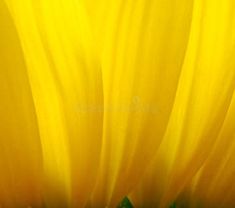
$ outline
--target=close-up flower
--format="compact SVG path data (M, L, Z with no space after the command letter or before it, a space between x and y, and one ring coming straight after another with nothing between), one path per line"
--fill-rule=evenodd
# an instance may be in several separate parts
M235 0L229 0L0 0L0 208L114 208L119 207L154 208L235 208Z

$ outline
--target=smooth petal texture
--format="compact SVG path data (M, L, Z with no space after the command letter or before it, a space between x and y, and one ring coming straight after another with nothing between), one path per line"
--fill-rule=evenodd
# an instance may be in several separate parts
M114 0L2 0L0 4L1 37L0 44L0 79L1 83L0 124L0 207L93 207L97 208L115 207L129 193L135 207L167 207L174 203L180 207L234 207L235 187L234 181L235 161L234 125L235 105L235 4L233 0Z
M42 155L39 135L34 105L25 63L21 46L14 24L7 7L3 1L0 1L0 151L1 155L0 160L0 206L5 208L18 207L29 207L27 206L40 207L42 204L41 188L42 180Z
M93 107L102 105L103 100L100 67L96 60L91 43L91 37L87 20L81 4L77 1L71 0L67 1L49 1L43 0L37 1L25 0L21 1L13 0L9 0L8 4L19 32L27 62L29 76L36 108L42 145L45 171L44 184L44 197L48 206L57 207L67 207L72 206L83 207L95 182L96 172L99 163L102 133L102 114Z
M182 207L190 198L191 188L188 188L188 184L192 183L193 178L204 164L216 143L219 137L225 118L230 115L229 108L234 91L235 83L235 52L234 48L235 40L234 2L229 0L221 2L208 0L204 1L194 1L192 22L189 42L185 59L170 120L167 132L159 152L154 163L151 166L139 188L138 192L132 196L138 207L146 206L149 207L164 207L169 206L179 196L178 202ZM233 136L230 135L226 140L232 140ZM224 152L231 152L225 147ZM225 184L229 181L227 177ZM210 171L214 171L213 167ZM213 157L214 161L217 158ZM207 175L210 172L206 171Z
M137 1L120 1L111 4L107 1L95 2L98 4L93 8L87 7L92 21L97 23L96 27L93 27L96 40L99 40L99 49L102 52L100 56L103 77L104 99L104 112L102 157L100 171L91 202L93 206L103 207L108 206L113 207L135 186L148 164L152 159L161 141L165 131L173 104L178 81L182 66L187 45L191 20L192 1L183 1L179 4L171 1L145 1L141 0ZM106 20L103 19L103 12L106 12ZM97 11L96 8L100 8L100 15ZM105 24L105 28L101 27Z
M234 139L235 133L234 124L235 126L235 94L233 94L233 98L227 113L225 120L215 144L208 158L195 177L191 184L190 200L189 200L191 208L192 207L202 206L207 207L234 207L235 205L234 199L235 195L234 188L234 182L233 182L235 167L234 163L235 159Z

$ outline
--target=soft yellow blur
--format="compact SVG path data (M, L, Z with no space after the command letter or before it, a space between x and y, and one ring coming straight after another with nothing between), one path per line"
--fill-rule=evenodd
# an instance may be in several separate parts
M0 207L25 207L29 204L36 207L41 206L42 198L41 192L42 184L42 153L36 114L29 79L27 74L27 70L19 40L12 18L4 2L0 0L0 100L0 184Z
M169 207L174 201L178 207L234 207L235 189L234 177L235 163L235 9L234 0L62 0L0 0L0 168L0 207L6 208L25 207L29 206L54 208L61 207L92 207L97 208L116 207L123 197L129 195L135 207Z
M163 141L152 163L149 167L138 188L132 191L131 197L135 203L137 207L167 207L176 200L176 207L235 207L234 173L235 163L233 146L235 129L234 96L235 78L235 1L229 1L199 0L194 2L190 36L173 108L167 130Z

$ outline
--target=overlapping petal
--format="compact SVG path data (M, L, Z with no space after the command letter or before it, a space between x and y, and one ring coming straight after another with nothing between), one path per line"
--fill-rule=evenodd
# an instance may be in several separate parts
M15 22L22 44L27 65L28 72L37 114L39 128L43 154L44 174L44 188L43 192L47 206L57 207L62 206L64 207L73 206L83 207L95 182L96 172L99 163L102 133L102 113L93 107L102 106L103 96L100 67L95 57L91 41L91 35L89 25L83 7L76 1L50 1L42 0L38 1L26 0L21 1L13 0L9 0L8 5Z
M29 205L36 207L40 207L42 204L42 197L41 193L42 183L42 153L34 103L26 67L18 35L14 24L6 4L2 1L0 1L0 100L0 172L0 207L26 207Z
M88 7L88 13L90 14L91 22L98 22L94 28L95 39L100 40L99 50L102 52L100 57L103 77L104 103L103 140L104 144L102 148L102 158L100 172L92 199L92 204L98 206L103 207L107 204L113 207L125 196L138 181L158 147L163 137L174 101L175 94L187 46L191 20L192 1L181 1L179 5L171 1L146 1L142 0L136 1L125 1L121 0L114 3L106 1L101 1L93 8ZM98 14L96 8L101 8ZM105 28L101 27L105 24Z
M230 1L216 2L218 1L195 1L189 42L185 59L181 74L173 109L167 131L163 142L161 148L143 181L142 186L140 185L138 193L134 194L133 198L139 206L145 205L149 207L154 207L159 206L164 207L168 205L178 198L178 203L182 206L189 206L190 197L195 185L195 197L196 201L202 198L201 202L195 206L211 207L208 205L204 205L207 194L207 185L221 168L212 167L212 161L216 162L218 157L223 157L223 154L216 155L214 148L217 143L217 152L222 151L230 157L231 151L225 146L233 141L233 134L229 130L234 123L225 123L226 118L232 119L234 116L230 107L235 85L234 38L234 2ZM220 192L221 196L211 194L209 202L217 203L216 196L219 198L227 197ZM232 179L220 177L224 185L229 183ZM204 164L206 168L202 168L200 176L196 176ZM209 164L205 165L211 153ZM143 200L137 195L142 195ZM152 185L150 181L155 181Z
M235 45L235 5L233 0L216 1L212 0L117 0L113 1L103 0L6 0L0 2L1 45L0 52L1 93L0 114L0 148L1 152L0 165L0 204L4 207L44 206L51 207L115 207L123 197L129 194L136 207L167 207L174 202L181 207L234 207L234 180L234 133Z

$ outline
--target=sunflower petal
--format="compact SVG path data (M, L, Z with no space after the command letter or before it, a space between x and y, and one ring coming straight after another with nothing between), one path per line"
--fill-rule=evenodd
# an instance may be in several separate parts
M45 183L44 190L47 205L54 207L63 206L76 206L83 207L86 202L95 180L98 165L101 146L102 122L102 113L95 108L102 105L103 100L102 93L102 86L100 68L91 47L92 38L90 34L89 27L85 12L81 4L77 1L72 0L66 1L43 0L37 1L29 0L17 1L13 0L8 2L19 32L28 66L29 75L36 107L38 119L43 152L45 172Z
M235 86L235 73L234 69L235 65L234 58L235 52L234 48L235 40L234 2L229 0L221 2L207 0L203 1L194 1L193 14L190 36L186 54L179 82L173 109L167 131L164 140L156 157L155 162L152 163L136 193L131 197L139 203L149 203L149 207L159 206L164 207L168 206L175 200L183 206L190 201L190 195L194 188L193 180L199 180L194 179L201 168L214 148L216 141L221 140L219 137L221 129L230 127L223 127L226 118L231 112L229 111ZM232 140L231 134L226 140ZM143 200L138 200L139 193ZM201 191L200 187L197 191L197 194Z
M0 207L27 207L29 206L40 207L42 203L41 189L42 175L42 152L40 144L39 132L38 130L34 104L28 77L27 70L19 38L9 11L6 5L3 1L0 1L0 86L0 144L0 150L1 154L0 161Z
M103 142L101 166L96 186L92 199L92 204L100 207L109 206L113 207L126 195L137 182L145 170L159 146L164 134L172 107L187 44L191 19L192 1L183 1L179 4L171 4L170 1L158 1L154 0L148 1L141 0L135 1L131 0L127 1L118 0L111 4L107 1L95 1L95 7L87 6L94 32L99 47L103 79L104 97L104 111Z

